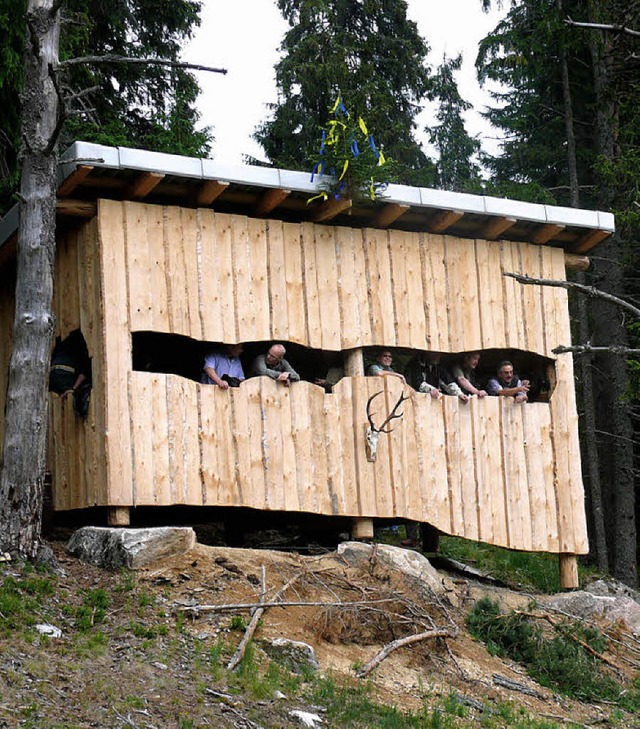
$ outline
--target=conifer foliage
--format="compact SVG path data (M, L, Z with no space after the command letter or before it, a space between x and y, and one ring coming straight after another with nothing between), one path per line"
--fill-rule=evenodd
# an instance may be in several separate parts
M278 6L290 27L280 48L284 55L275 68L279 101L271 107L272 117L259 127L254 136L274 166L296 169L311 169L316 160L320 135L330 109L339 93L348 101L350 113L356 118L362 117L375 132L379 149L397 162L402 182L425 184L433 183L433 167L414 138L415 118L420 109L420 104L433 86L426 58L429 49L413 22L408 19L406 0L278 0Z

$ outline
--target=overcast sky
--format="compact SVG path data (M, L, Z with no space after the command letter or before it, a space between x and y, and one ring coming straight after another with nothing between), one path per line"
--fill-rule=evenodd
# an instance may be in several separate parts
M213 149L213 158L226 162L241 162L243 153L264 159L261 148L250 138L257 124L267 117L266 103L276 102L274 66L278 59L277 51L287 27L278 10L275 0L234 0L230 2L202 0L202 25L184 54L185 60L210 66L227 68L228 75L197 73L202 92L199 104L203 124L213 126L216 139ZM480 110L488 103L488 94L477 86L474 65L479 40L495 27L503 13L495 10L488 14L482 13L480 0L408 0L410 18L417 22L419 30L427 40L432 50L429 59L431 66L439 65L445 52L449 58L463 52L465 66L457 76L462 96ZM474 112L468 116L467 130L472 134L479 134L485 149L494 151L496 143L490 139L496 133ZM427 109L419 119L419 128L424 127L430 117Z

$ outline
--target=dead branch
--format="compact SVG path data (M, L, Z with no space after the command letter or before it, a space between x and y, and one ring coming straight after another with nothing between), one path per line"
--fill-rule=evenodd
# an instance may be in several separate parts
M372 659L364 666L355 672L358 678L364 678L391 653L400 648L414 643L433 638L455 638L457 634L445 629L437 629L416 634L395 640L388 644Z
M260 619L264 611L264 607L258 607L253 613L251 620L236 651L227 666L227 670L232 671L239 665L245 653L246 648L254 633ZM264 564L261 567L261 586L260 605L265 604L267 590L266 585L266 570Z
M536 285L563 288L567 290L572 289L576 290L592 298L596 298L608 301L632 313L635 317L640 318L640 309L636 307L627 301L616 296L600 290L593 287L569 281L531 277L527 275L509 272L504 272L503 275L514 279L523 284Z
M549 278L536 278L519 273L511 273L506 271L501 275L513 278L521 284L531 284L535 286L549 286L561 289L574 289L594 299L601 299L609 302L629 311L635 316L640 318L640 309L621 298L595 288L594 286L587 286L571 281L563 281L559 279Z
M276 601L261 603L245 603L218 605L186 606L180 606L176 609L181 612L219 612L245 610L254 610L260 607L266 608L273 607L334 607L338 606L342 607L365 606L393 602L397 602L397 599L391 598L357 601L353 602L336 602L320 601L316 602L294 601Z
M111 54L100 56L88 56L72 58L58 63L55 69L56 71L65 69L77 65L93 65L123 63L168 66L166 67L177 68L188 70L197 70L215 73L227 74L227 69L221 68L216 68L203 65L165 59L145 57L139 58L123 56Z
M497 674L493 674L493 680L495 685L529 695L539 699L545 698L542 694L521 683L512 680Z
M583 22L574 21L570 18L566 18L564 22L567 26L586 28L596 30L601 30L609 32L623 33L635 37L640 37L640 32L620 25Z
M580 345L571 345L573 346L561 345L555 348L551 351L555 354L571 353L578 354L583 354L600 353L604 352L626 357L630 356L635 357L640 355L640 349L636 349L625 347L620 345L602 346L592 346L590 342Z

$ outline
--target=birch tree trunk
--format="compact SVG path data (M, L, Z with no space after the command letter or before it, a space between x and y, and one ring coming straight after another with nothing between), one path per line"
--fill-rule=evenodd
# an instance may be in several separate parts
M51 342L54 329L52 306L53 269L55 251L55 221L58 154L56 140L58 116L58 99L51 72L58 62L59 32L59 14L53 0L28 0L27 31L24 64L24 89L22 94L21 127L22 151L20 193L21 202L17 257L16 305L5 418L5 436L0 484L0 549L17 556L33 559L38 557L41 546L41 525L47 430L47 382Z

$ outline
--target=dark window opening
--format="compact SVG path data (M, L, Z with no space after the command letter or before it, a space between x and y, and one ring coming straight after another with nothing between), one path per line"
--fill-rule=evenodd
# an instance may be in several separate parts
M174 374L199 382L202 376L205 355L213 351L224 348L224 342L200 342L186 336L145 331L133 333L133 370L140 371ZM480 386L484 387L489 379L495 375L498 364L505 359L513 363L515 374L521 379L529 379L531 386L528 397L529 401L548 401L555 385L555 370L554 361L534 353L518 350L491 349L480 351L481 357L476 373ZM308 348L302 345L281 341L286 349L285 357L303 380L314 382L318 379L324 379L331 368L343 368L344 356L342 352ZM381 350L390 350L393 356L392 369L404 374L407 364L417 351L403 348L383 347L368 347L363 349L365 373ZM265 353L275 341L243 342L243 351L240 358L246 378L251 376L252 363L257 356ZM441 367L447 372L456 361L461 360L464 353L442 353Z

